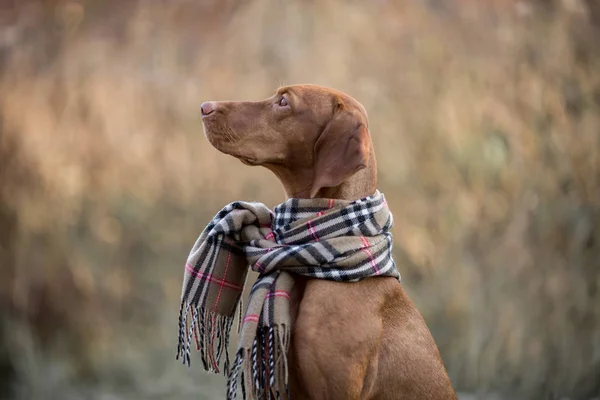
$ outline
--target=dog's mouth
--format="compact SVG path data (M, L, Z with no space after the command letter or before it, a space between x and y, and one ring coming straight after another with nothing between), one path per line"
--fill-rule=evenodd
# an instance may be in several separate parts
M223 153L234 157L240 160L243 164L251 166L259 165L259 161L255 157L239 154L239 151L244 147L239 145L239 138L232 130L227 127L219 126L218 127L213 124L207 124L205 119L204 128L204 132L205 136L214 148Z
M221 123L218 123L213 119L203 117L204 134L211 144L218 149L220 145L234 143L238 140L238 135L230 128L228 126ZM211 115L205 116L207 117L213 116Z

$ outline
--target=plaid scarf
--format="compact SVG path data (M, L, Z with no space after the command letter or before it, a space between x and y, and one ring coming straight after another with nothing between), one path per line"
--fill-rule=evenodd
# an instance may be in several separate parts
M293 287L295 274L313 278L347 282L355 282L368 277L389 276L401 279L391 255L392 242L391 229L393 220L383 195L378 190L374 195L354 201L326 199L290 199L276 207L273 213L261 203L234 202L222 209L205 228L193 247L186 263L179 320L179 341L177 356L185 364L190 364L190 348L193 337L205 370L219 373L221 364L228 377L227 399L236 397L239 377L244 398L280 398L287 394L287 352L290 342L290 291ZM228 344L236 307L239 311L241 332L237 352L231 369L229 363ZM249 266L260 275L252 288L244 317L241 321L241 296Z

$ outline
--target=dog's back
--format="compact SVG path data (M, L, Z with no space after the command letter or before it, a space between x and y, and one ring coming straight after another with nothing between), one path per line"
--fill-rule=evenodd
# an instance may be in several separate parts
M373 278L350 284L313 280L307 281L302 293L296 294L298 313L292 339L292 347L290 357L290 381L292 398L307 399L457 399L434 341L421 316L405 293L401 285L393 278Z

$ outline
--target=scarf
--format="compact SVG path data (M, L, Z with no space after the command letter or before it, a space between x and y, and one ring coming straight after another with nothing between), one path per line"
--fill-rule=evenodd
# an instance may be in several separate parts
M377 190L374 195L354 201L327 199L290 199L274 208L274 213L261 203L233 202L220 210L197 239L188 257L185 269L179 318L179 342L176 357L189 366L191 345L193 339L205 370L218 373L221 369L228 376L227 399L235 399L239 377L243 398L281 398L285 393L289 399L287 384L287 353L290 342L290 291L294 284L294 275L344 282L355 282L368 277L385 276L400 278L392 257L392 236L390 230L393 219L383 195ZM260 275L251 290L248 305L242 321L241 314L241 297L249 267ZM231 366L228 350L230 333L237 308L239 312L240 339L235 357Z

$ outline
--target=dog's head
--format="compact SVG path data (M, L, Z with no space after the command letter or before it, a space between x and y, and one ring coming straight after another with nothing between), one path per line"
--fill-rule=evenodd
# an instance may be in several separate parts
M290 197L326 197L333 192L327 188L338 188L363 169L374 168L374 160L366 112L360 103L346 94L335 90L314 85L294 85L280 88L273 96L257 102L204 102L201 107L205 134L212 145L222 152L234 156L249 165L261 165L270 169L280 178ZM375 175L374 171L369 171L368 177L373 180ZM373 191L376 184L371 182Z

